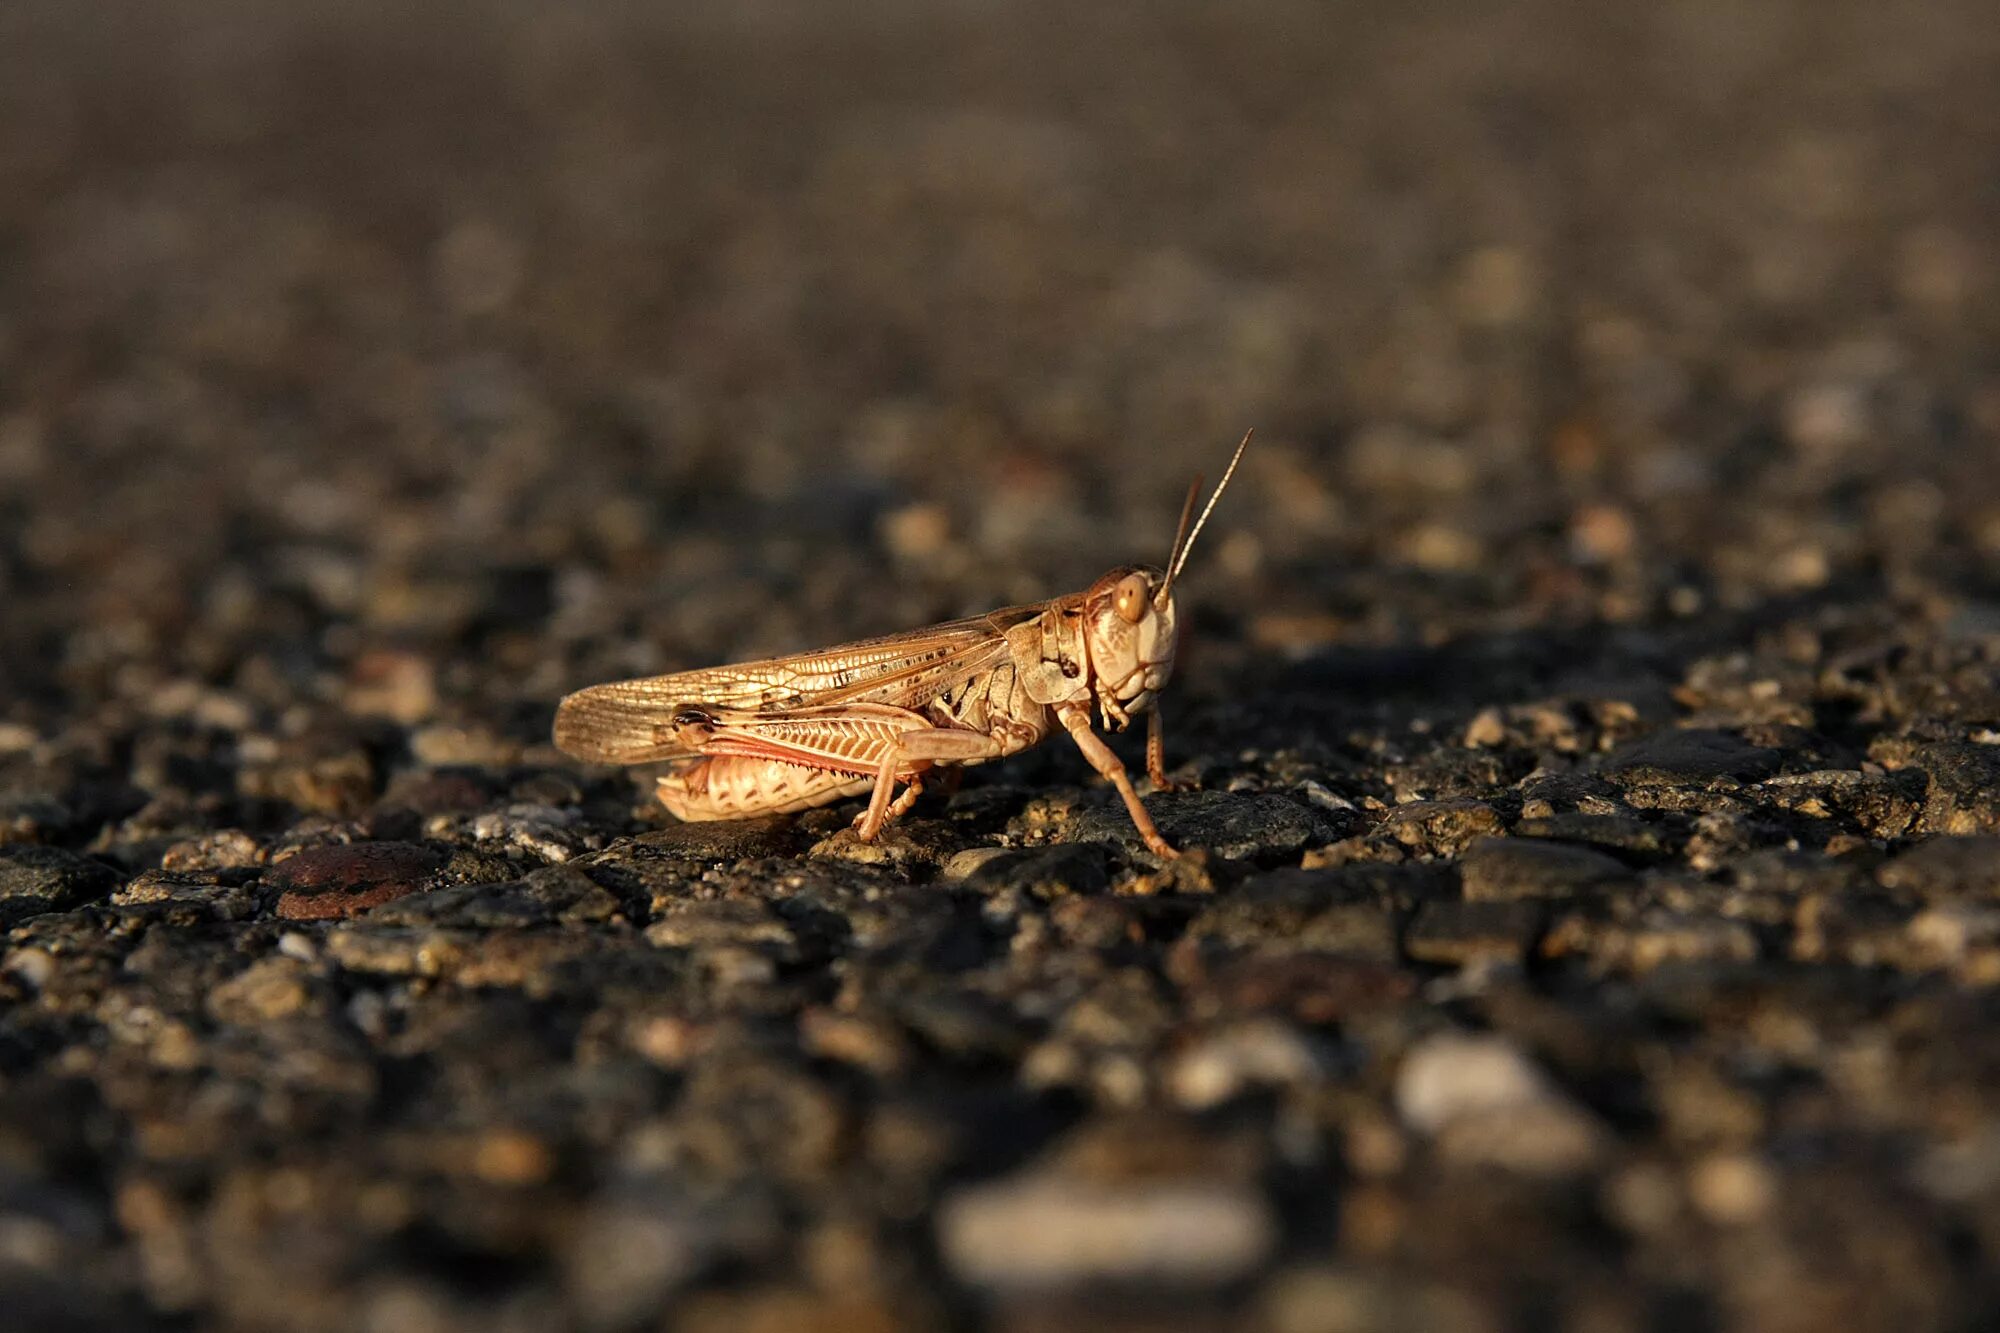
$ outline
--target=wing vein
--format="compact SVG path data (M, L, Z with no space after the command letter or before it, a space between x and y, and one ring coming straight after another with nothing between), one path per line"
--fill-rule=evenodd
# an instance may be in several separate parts
M1041 612L1040 605L1007 608L971 618L791 656L602 684L567 695L558 707L553 737L558 748L574 757L593 762L633 764L686 756L695 752L679 742L672 718L677 708L697 704L757 711L774 717L798 710L854 702L880 702L919 707L972 675L1006 660L1005 630Z

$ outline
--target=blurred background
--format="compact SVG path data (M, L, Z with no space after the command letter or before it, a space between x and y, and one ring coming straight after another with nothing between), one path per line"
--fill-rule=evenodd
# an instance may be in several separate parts
M1081 588L1112 564L1163 560L1189 477L1217 473L1246 425L1260 434L1182 585L1198 642L1169 705L1202 772L1280 786L1303 753L1333 822L1375 801L1506 788L1537 763L1532 749L1382 783L1380 690L1418 726L1543 692L1610 643L1630 701L1572 753L1672 720L1688 646L1762 653L1756 672L1718 656L1694 697L1774 725L1804 722L1815 665L1887 625L1961 644L2000 627L2000 31L1990 0L1560 0L736 3L12 0L0 7L0 842L69 849L127 877L178 865L227 899L281 846L415 835L369 810L443 811L551 864L637 828L636 789L573 775L546 744L555 699L596 681L823 645ZM1043 1133L1040 1102L951 1117L887 1099L841 1124L913 1172L907 1198L797 1187L788 1130L742 1152L785 1179L715 1225L593 1189L601 1152L669 1093L591 1092L638 1059L580 999L543 1033L548 977L426 994L422 962L349 962L325 1018L260 1048L228 1025L294 992L218 988L224 937L286 974L269 917L135 950L139 907L70 945L95 998L68 1002L18 953L7 997L44 996L0 1044L4 1180L73 1181L0 1229L0 1261L72 1275L106 1304L52 1302L47 1318L387 1330L645 1326L680 1283L786 1274L870 1302L695 1306L687 1328L886 1327L1066 1328L1081 1316L980 1303L980 1255L940 1254L927 1210L950 1171L998 1171L978 1145ZM1692 1143L1755 1141L1788 1078L1748 1058L1745 1093L1693 1056L1686 1095L1644 1083L1674 1062L1589 1064L1605 1047L1551 1040L1616 1111L1642 1170L1484 1214L1449 1174L1431 1195L1308 1193L1401 1167L1377 1074L1325 1073L1314 1108L1187 1151L1273 1180L1284 1230L1221 1284L1280 1333L1357 1329L1971 1327L1992 1292L1992 1212L1902 1214L1907 1178L1859 1152L1761 1249L1690 1223L1646 1133L1690 1108ZM1957 744L1995 697L1990 657L1946 655L1868 723ZM1771 1203L1773 1177L1730 1157L1694 1193L1724 1225ZM1282 1266L1395 1238L1429 1286ZM1020 1053L959 994L924 1031L1012 1069ZM1958 1128L1981 1125L1991 1060L1938 1044ZM663 1017L630 1040L651 1067L681 1071L695 1040ZM1780 729L1757 740L1857 774L1872 732L1816 748ZM1697 867L1798 836L1775 822L1688 851ZM1345 1143L1345 1166L1291 1175L1301 1124ZM811 1081L771 1085L795 1125L844 1098ZM1025 758L994 781L1085 780L1067 754ZM1174 936L1186 915L1104 928L1103 950ZM474 1132L531 1103L554 1143ZM442 1195L388 1186L441 1160L471 1163ZM1491 1023L1568 1034L1533 996ZM1734 1022L1748 1004L1662 1018L1659 1033ZM813 1038L825 1060L874 1058L840 1027ZM921 1061L910 1086L965 1091Z
M494 744L532 742L555 695L592 679L830 642L1079 587L1114 562L1163 559L1180 491L1253 424L1261 442L1196 566L1197 625L1278 653L1569 623L1652 621L1847 584L1908 594L1935 580L1985 587L1999 540L1993 67L2000 33L1981 3L1659 3L1109 5L580 3L73 5L17 0L0 21L0 707L20 727L107 705L183 710L213 689L258 714L330 703L494 727Z

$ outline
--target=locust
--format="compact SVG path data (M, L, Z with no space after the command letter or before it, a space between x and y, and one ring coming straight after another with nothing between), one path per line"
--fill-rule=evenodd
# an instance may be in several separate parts
M1146 772L1156 788L1169 790L1159 695L1173 674L1178 638L1175 586L1189 554L1255 433L1245 432L1217 486L1192 523L1202 479L1190 485L1165 567L1125 566L1111 570L1082 591L905 632L787 656L596 685L562 698L554 722L554 743L574 759L606 764L670 763L657 782L657 798L682 821L725 820L799 811L870 793L853 826L866 843L913 806L930 774L1019 754L1061 729L1120 796L1146 846L1163 859L1180 855L1154 825L1124 765L1092 726L1093 707L1104 728L1123 732L1139 715L1147 716Z

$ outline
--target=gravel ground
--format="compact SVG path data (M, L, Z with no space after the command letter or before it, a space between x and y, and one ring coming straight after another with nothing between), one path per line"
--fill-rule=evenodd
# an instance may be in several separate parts
M0 1291L36 1329L1115 1331L1973 1330L2000 1304L2000 90L1991 0L1132 4L427 5L10 1L0 28ZM1058 745L977 771L870 849L836 837L856 806L742 824L680 826L648 805L644 773L579 768L547 744L555 699L594 681L826 644L1079 588L1109 565L1164 556L1181 490L1253 423L1262 432L1185 585L1194 642L1168 700L1170 762L1197 789L1148 798L1166 834L1203 854L1164 869L1077 755Z

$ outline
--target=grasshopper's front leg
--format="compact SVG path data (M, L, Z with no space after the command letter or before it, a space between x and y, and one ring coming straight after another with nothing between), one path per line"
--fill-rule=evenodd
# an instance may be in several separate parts
M1056 705L1057 714L1079 749L1100 775L1113 784L1120 794L1136 827L1150 849L1162 858L1173 859L1181 854L1162 836L1143 805L1123 764L1091 727L1088 707L1083 703L1070 702Z

